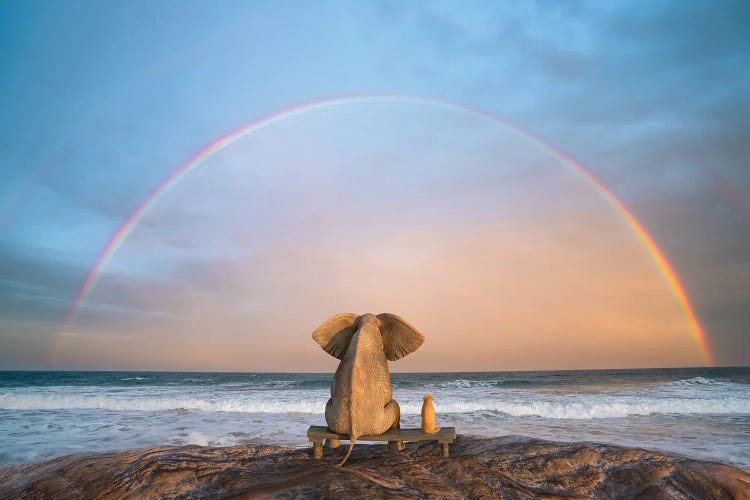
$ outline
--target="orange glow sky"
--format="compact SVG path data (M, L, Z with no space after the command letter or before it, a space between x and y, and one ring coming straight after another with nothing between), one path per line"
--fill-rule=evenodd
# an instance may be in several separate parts
M415 103L357 104L298 115L251 135L215 155L158 201L107 265L56 355L58 366L116 369L281 371L332 371L338 363L309 338L314 328L336 312L394 312L424 333L427 342L415 353L391 365L391 371L480 371L706 365L706 360L691 336L688 320L645 247L599 192L550 152L510 129L464 112Z

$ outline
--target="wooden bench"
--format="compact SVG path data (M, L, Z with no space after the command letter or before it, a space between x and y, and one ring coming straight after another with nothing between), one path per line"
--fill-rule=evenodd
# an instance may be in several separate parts
M455 427L442 427L439 432L431 434L425 433L420 429L391 429L380 435L364 435L358 438L357 441L388 441L390 449L397 450L403 449L402 441L437 441L441 444L443 457L449 457L449 444L452 444L456 437ZM323 440L349 440L349 436L344 434L338 434L332 431L326 426L311 426L307 433L308 440L313 443L313 458L318 459L322 458L323 452Z

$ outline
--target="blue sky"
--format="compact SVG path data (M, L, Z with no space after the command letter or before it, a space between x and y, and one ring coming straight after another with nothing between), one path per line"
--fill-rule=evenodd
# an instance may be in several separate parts
M49 347L82 280L110 236L162 178L207 144L253 119L294 104L338 95L388 92L427 95L487 110L540 137L583 164L629 207L659 244L679 274L705 328L719 365L749 364L750 280L750 117L750 9L745 2L690 2L315 2L219 2L4 2L0 13L0 275L0 368L46 368ZM281 243L281 231L262 233L263 221L273 219L275 203L284 205L283 215L314 206L317 198L306 193L331 189L331 180L368 182L365 155L374 161L405 157L378 175L395 177L418 201L404 205L393 195L382 221L398 219L401 209L441 213L440 197L423 186L424 169L435 172L437 190L459 179L438 166L440 158L465 159L466 182L482 183L483 159L503 144L496 154L544 160L550 155L515 144L507 131L494 136L469 118L410 105L355 107L282 124L224 154L268 166L252 170L258 176L285 171L277 181L240 183L227 159L225 177L205 175L164 200L150 220L156 232L139 231L111 264L114 275L90 299L111 305L96 315L97 329L127 317L126 284L139 281L138 297L158 290L165 303L154 307L170 318L186 312L168 299L167 281L190 278L235 297L249 291L226 287L234 265L246 258L235 242L243 224L220 223L247 209L246 227ZM496 203L477 194L474 208L456 212L474 221L488 214L519 213L520 200ZM533 216L524 211L519 219L544 225L543 206L559 208L565 196L553 202L557 177L551 176ZM499 177L493 197L510 183L520 198L535 193L532 182ZM99 367L95 352L65 361L63 368ZM299 189L295 198L274 198L274 183ZM112 357L112 367L143 367L132 357ZM305 321L324 321L329 309L309 308ZM197 273L197 260L214 259L204 274ZM551 358L532 367L565 367ZM365 170L344 170L342 157ZM368 212L353 212L351 228ZM465 145L485 135L491 138L474 147ZM259 275L242 268L245 282ZM586 358L574 366L600 366ZM278 152L295 143L297 154ZM310 255L304 271L315 274ZM122 310L108 317L114 303ZM401 263L409 261L399 245Z

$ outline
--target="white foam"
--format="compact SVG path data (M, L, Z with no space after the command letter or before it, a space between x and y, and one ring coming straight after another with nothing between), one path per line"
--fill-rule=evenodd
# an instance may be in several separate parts
M270 399L225 398L212 401L200 398L124 397L101 395L73 394L6 393L0 395L0 409L13 410L52 410L75 409L94 409L116 411L149 411L194 410L209 412L277 413L323 413L325 401L310 400L306 401L282 401Z
M700 377L696 377L689 379L685 379L678 382L706 385L712 384L715 384L722 383L715 380L702 377L698 376Z
M477 394L441 395L435 397L436 410L440 413L473 413L490 412L519 417L531 416L554 419L579 419L618 418L634 415L675 414L750 414L750 397L707 397L701 398L587 394L543 395L526 392L509 395L496 394L491 397L481 397ZM150 393L129 392L109 394L66 391L0 392L0 410L77 410L146 411L153 412L183 410L209 412L265 413L270 414L293 413L322 414L327 397L324 391L291 391L242 394L226 394L222 396L198 395L191 397L178 397L173 393L154 392ZM415 393L404 391L396 396L403 414L420 414L422 399Z
M693 377L695 378L685 379L667 383L662 385L669 387L683 387L706 388L715 388L743 390L748 390L748 384L739 384L731 382L714 380L702 377Z
M201 433L196 431L191 431L186 440L186 444L192 444L202 446L208 446L212 443L209 437Z
M460 379L436 384L426 384L426 388L438 387L443 388L456 388L458 389L463 388L486 387L495 387L501 384L501 381L494 380L484 381Z
M584 419L621 418L629 416L663 414L750 414L750 400L713 399L693 400L673 398L654 399L650 398L624 398L593 396L566 397L549 400L513 401L486 400L471 402L455 402L435 403L436 409L439 413L466 413L495 412L517 417L537 417L555 419ZM421 412L421 404L401 404L402 412L406 414Z

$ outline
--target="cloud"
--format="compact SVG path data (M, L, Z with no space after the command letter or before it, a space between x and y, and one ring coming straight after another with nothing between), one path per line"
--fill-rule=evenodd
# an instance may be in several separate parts
M48 326L62 318L72 299L72 292L84 270L81 266L51 255L3 245L0 249L0 308L3 312L0 324L8 321L36 323Z
M119 226L166 175L214 139L259 116L294 103L347 92L388 91L422 93L460 101L498 113L581 161L633 211L674 263L709 330L723 361L747 364L747 293L748 220L744 208L750 198L750 79L746 2L521 4L471 3L341 5L334 2L312 8L228 6L208 11L188 4L178 11L160 6L87 9L87 25L75 24L77 7L41 14L14 7L7 18L5 45L14 56L2 61L1 123L0 195L11 200L32 176L35 189L1 229L0 296L4 324L16 331L27 323L52 324L64 311L92 262ZM105 267L105 273L81 319L82 336L137 328L141 320L157 338L159 322L175 320L168 314L211 306L228 316L222 325L241 338L246 312L259 304L249 300L238 314L221 304L242 302L232 295L248 291L244 283L265 281L238 270L271 268L285 284L290 278L272 257L275 249L305 264L294 242L329 272L337 266L313 250L326 238L336 239L329 221L337 220L339 232L361 239L407 226L428 227L430 219L481 225L509 217L541 217L541 206L564 208L569 191L549 189L557 180L535 183L534 157L513 151L487 128L453 113L382 106L381 113L353 105L327 121L315 114L281 123L218 156L159 200ZM397 238L391 241L400 251L380 247L394 268L414 262ZM267 283L277 307L284 307L284 292ZM302 266L297 271L314 282L326 278ZM312 308L302 316L311 323L324 319ZM580 195L569 203L582 209L592 198ZM565 224L565 216L550 211L548 223ZM357 231L362 220L374 221L367 235ZM221 348L215 347L211 363L220 368ZM540 367L555 362L537 351ZM191 345L199 349L201 338L196 327ZM461 177L459 165L472 171L473 177ZM367 208L378 199L388 210ZM577 212L560 210L575 222ZM108 314L121 325L110 329Z

